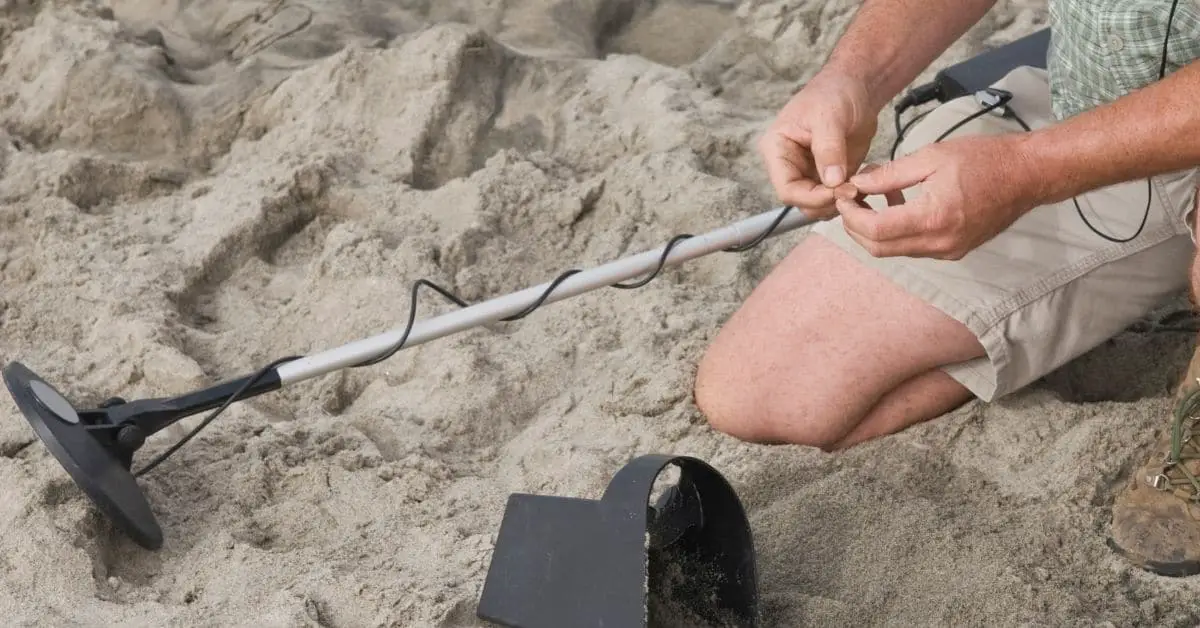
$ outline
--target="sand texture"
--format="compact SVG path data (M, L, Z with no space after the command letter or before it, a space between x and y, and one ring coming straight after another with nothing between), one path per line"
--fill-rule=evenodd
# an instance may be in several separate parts
M473 302L547 281L564 269L590 266L659 246L676 233L700 233L775 206L753 142L791 92L816 70L857 6L846 0L667 1L597 0L205 0L112 0L107 4L45 0L0 0L0 363L20 359L84 406L107 398L173 395L254 370L279 357L315 352L405 324L412 281L427 277ZM6 625L115 626L476 626L475 610L506 498L515 491L598 498L615 471L639 453L688 454L707 460L730 479L748 508L758 551L764 626L1196 625L1200 583L1147 576L1114 557L1105 544L1111 494L1166 418L1172 385L1191 353L1188 333L1129 331L1023 392L990 406L972 404L930 424L833 456L809 448L750 446L710 430L690 399L695 364L723 321L803 234L796 232L744 254L717 254L669 271L640 291L602 290L552 305L521 321L472 330L410 349L379 365L324 376L237 405L142 482L167 537L163 550L149 553L113 531L82 496L4 394L0 404L0 612ZM1044 2L1004 1L941 60L957 60L1045 25ZM195 418L156 436L138 456L144 462L182 435ZM430 291L421 298L422 318L453 308ZM892 144L890 109L881 119L876 158Z

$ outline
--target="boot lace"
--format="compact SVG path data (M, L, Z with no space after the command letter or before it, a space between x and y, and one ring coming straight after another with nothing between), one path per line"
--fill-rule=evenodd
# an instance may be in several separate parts
M1179 498L1200 503L1200 478L1188 468L1188 461L1200 460L1200 443L1195 439L1197 423L1200 419L1196 410L1200 410L1200 387L1185 396L1176 406L1173 417L1170 450L1166 453L1162 468L1158 474L1147 478L1150 485L1159 490L1172 492Z

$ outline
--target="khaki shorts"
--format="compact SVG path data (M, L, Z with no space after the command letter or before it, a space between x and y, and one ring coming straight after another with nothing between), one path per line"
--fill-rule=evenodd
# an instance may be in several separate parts
M969 327L986 350L986 357L944 367L945 371L983 401L990 401L1022 388L1105 341L1186 289L1195 245L1189 223L1196 202L1197 170L1154 178L1149 217L1141 234L1129 243L1113 243L1090 231L1071 201L1035 208L998 236L958 261L902 258L873 258L846 234L840 218L818 224L812 229L921 299ZM1147 207L1148 185L1144 179L1083 194L1077 200L1089 222L1111 238L1126 239L1137 230ZM1014 93L1010 106L1033 129L1053 124L1046 72L1031 68L1018 68L994 85ZM951 126L980 108L971 95L941 105L911 128L897 153L898 157L929 143ZM1017 121L988 113L963 126L952 135L1022 132ZM916 189L904 191L910 200L920 192ZM886 202L881 198L870 198L873 207ZM995 155L999 168L1005 155Z

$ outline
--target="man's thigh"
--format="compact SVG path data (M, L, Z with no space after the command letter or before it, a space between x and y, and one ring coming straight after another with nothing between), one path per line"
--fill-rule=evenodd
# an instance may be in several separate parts
M701 362L696 383L696 400L714 426L743 438L824 446L836 443L849 433L884 395L910 379L938 367L983 355L983 350L968 329L855 260L821 236L807 237L762 281L722 329Z
M1183 219L1194 197L1194 172L1161 178L1151 187L1144 180L1121 184L1080 196L1078 210L1071 200L1033 209L997 237L957 261L899 258L873 258L848 236L838 218L813 228L859 262L883 275L914 296L967 326L985 348L987 356L948 366L944 370L983 400L990 400L1023 387L1106 340L1185 287L1194 245ZM1011 105L1025 123L1036 129L1053 123L1045 72L1028 68L1017 70L996 85L1014 93ZM941 106L916 125L898 152L898 157L926 145L979 108L970 96ZM1012 133L1024 130L1016 120L986 114L966 124L951 135ZM1125 239L1137 232L1145 214L1140 235L1128 242L1112 242L1093 232L1093 227L1115 239ZM909 199L920 193L919 187L904 193ZM1006 156L996 155L998 168Z

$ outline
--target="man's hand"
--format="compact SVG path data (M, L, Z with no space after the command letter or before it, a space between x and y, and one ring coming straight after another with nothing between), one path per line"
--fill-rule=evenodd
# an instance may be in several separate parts
M875 257L904 256L957 260L994 237L1041 202L1044 183L1022 145L1020 135L1003 136L969 136L929 145L909 155L856 175L849 180L859 194L888 196L888 206L877 212L853 198L853 192L840 191L836 203L847 233ZM907 200L897 194L917 184L921 185L920 194Z
M760 139L759 146L772 185L780 201L796 207L812 218L825 219L837 215L832 189L846 180L847 173L856 171L866 155L877 129L878 109L872 106L867 90L863 84L847 75L834 72L821 72L806 84L781 111L772 125Z

